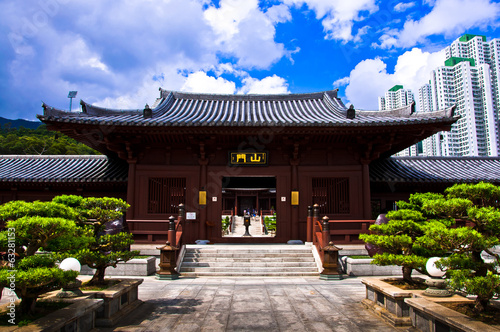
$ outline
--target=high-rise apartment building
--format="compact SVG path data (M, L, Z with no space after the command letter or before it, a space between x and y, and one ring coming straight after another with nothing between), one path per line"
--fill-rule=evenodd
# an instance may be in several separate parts
M412 104L414 101L414 96L411 90L406 89L401 85L395 85L390 89L386 92L384 97L379 97L379 110L382 111L391 110L403 107ZM415 145L401 151L396 154L398 156L415 156L421 154L422 150L421 145Z
M402 85L396 85L390 89L385 93L385 97L379 97L379 111L390 110L400 108L410 104L414 101L414 96L411 90L405 90Z
M450 46L445 49L446 59L444 66L437 68L431 72L430 83L423 86L419 89L420 112L430 112L455 105L457 114L462 117L452 126L451 131L439 133L423 141L423 155L452 156L498 156L499 146L498 137L498 129L500 105L500 86L499 82L500 72L500 39L495 39L487 43L486 36L464 35L453 42Z
M433 101L431 81L419 88L419 112L431 112L435 111ZM422 141L422 154L426 156L441 156L441 148L440 139L442 136L440 132Z

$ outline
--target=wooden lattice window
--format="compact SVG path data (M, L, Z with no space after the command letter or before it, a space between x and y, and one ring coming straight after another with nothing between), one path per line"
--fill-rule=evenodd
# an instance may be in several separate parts
M156 177L154 178L149 178L148 205L148 213L153 214L176 214L178 211L178 204L185 203L186 187L186 178L170 178Z
M313 204L319 204L321 214L350 214L350 207L349 178L343 177L345 178L312 178L312 186Z

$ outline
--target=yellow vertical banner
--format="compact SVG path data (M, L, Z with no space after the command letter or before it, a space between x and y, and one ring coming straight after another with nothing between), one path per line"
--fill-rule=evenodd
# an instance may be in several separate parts
M199 191L199 205L204 205L208 204L206 202L206 191Z
M299 192L297 191L292 191L291 194L291 205L299 205Z

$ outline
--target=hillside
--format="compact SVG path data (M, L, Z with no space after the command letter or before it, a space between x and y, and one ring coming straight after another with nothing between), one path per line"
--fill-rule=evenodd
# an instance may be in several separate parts
M5 124L0 127L0 155L78 155L99 154L98 152L85 145L57 132L47 130L45 125L40 123L35 129L30 129L25 126L38 124L36 122L26 121L22 120L14 123L23 127L17 128L13 125Z
M30 121L21 119L13 120L1 117L0 118L0 127L4 128L6 124L10 123L10 128L18 128L23 127L29 129L37 129L42 123L39 121Z

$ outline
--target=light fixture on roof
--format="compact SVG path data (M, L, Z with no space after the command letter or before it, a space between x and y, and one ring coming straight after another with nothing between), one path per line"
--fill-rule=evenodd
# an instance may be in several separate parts
M78 92L79 91L69 91L68 98L70 98L70 106L69 110L71 113L72 109L72 99L75 98Z

